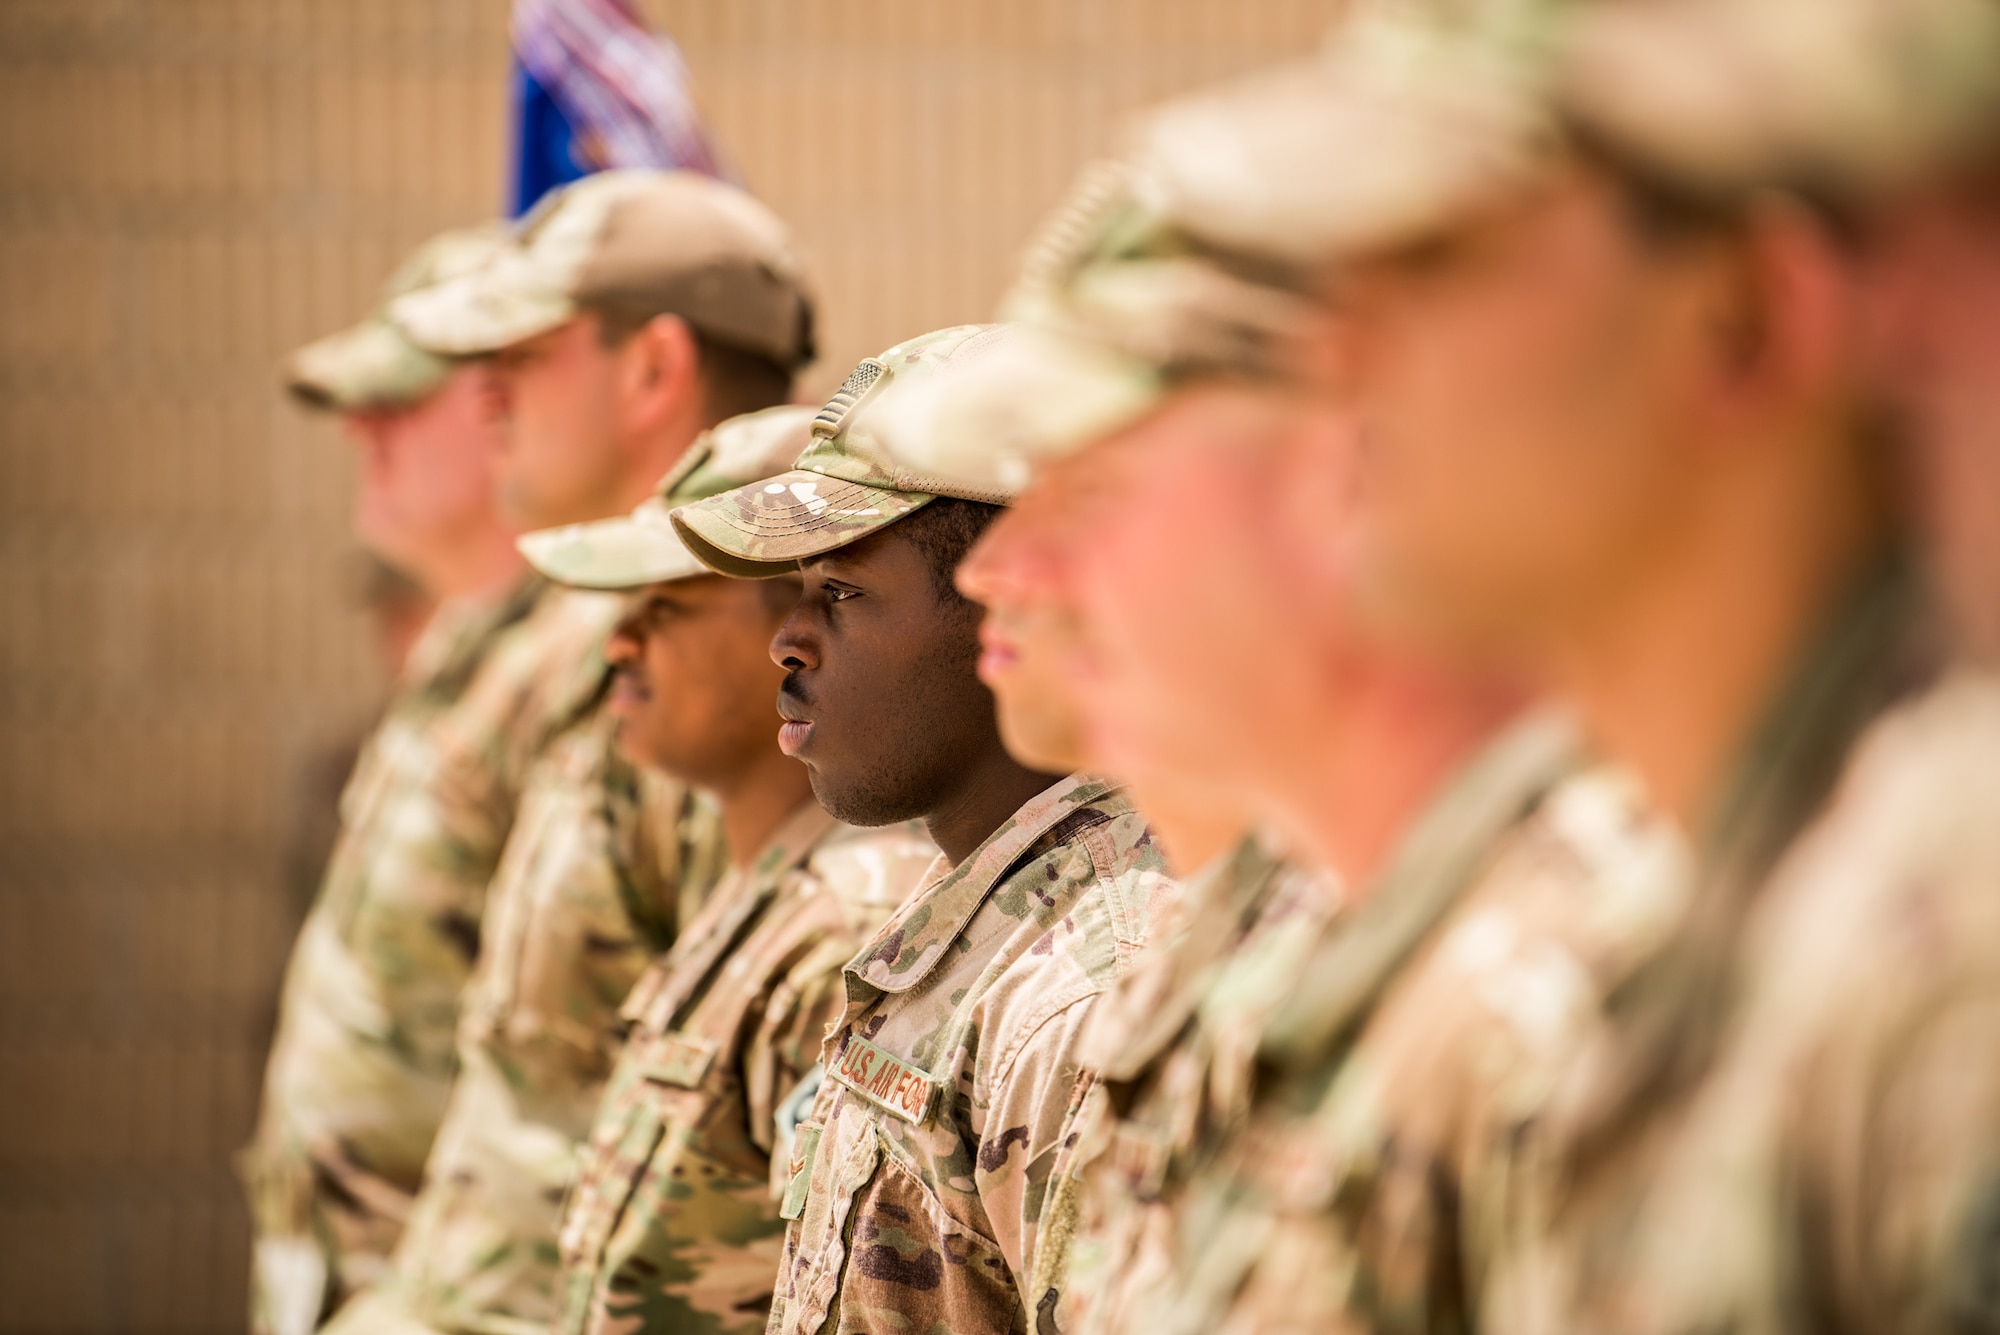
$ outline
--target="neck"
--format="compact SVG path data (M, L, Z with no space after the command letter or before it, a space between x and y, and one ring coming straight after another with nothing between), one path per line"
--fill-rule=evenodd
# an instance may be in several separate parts
M1129 778L1126 784L1136 807L1145 814L1148 826L1158 838L1175 876L1185 877L1195 873L1241 841L1253 826L1253 819L1232 800L1233 795L1188 784L1177 775Z
M1028 770L1010 757L995 737L988 751L964 769L959 787L945 802L924 817L931 838L953 867L962 862L1028 801L1058 781L1061 776Z
M732 864L739 868L749 868L765 845L801 808L813 801L809 774L804 766L771 746L759 750L742 769L725 781L709 785L721 804L722 823Z
M682 459L693 442L711 425L702 415L698 404L689 404L640 436L632 438L624 457L626 465L607 499L606 517L625 515L654 494L660 482Z
M1487 679L1466 677L1396 655L1380 654L1350 665L1339 688L1346 694L1336 748L1314 753L1314 763L1300 765L1272 806L1277 833L1304 856L1337 872L1351 895L1366 893L1375 872L1424 805L1473 752L1519 715L1523 697L1514 688Z
M1845 588L1879 548L1885 526L1858 461L1822 444L1791 457L1823 458L1834 467L1742 470L1708 488L1681 540L1671 545L1568 648L1558 664L1602 749L1633 767L1658 803L1690 832L1699 830L1747 739L1797 666L1797 660Z
M482 526L478 532L437 555L421 574L421 581L432 594L441 599L470 599L497 595L521 580L526 566L515 544L515 531L496 522Z

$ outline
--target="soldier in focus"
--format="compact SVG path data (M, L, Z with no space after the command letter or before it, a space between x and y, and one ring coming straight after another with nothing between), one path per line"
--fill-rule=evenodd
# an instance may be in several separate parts
M797 574L749 583L715 575L689 555L667 519L671 509L784 471L804 447L813 409L786 407L731 420L697 443L659 491L628 518L529 535L522 544L538 571L567 585L632 591L628 612L611 641L621 745L631 758L716 795L733 857L731 869L667 954L655 960L623 1007L629 1031L564 1211L559 1329L577 1335L632 1329L755 1332L765 1325L784 1232L777 1201L791 1152L780 1104L816 1064L825 1028L842 1007L841 968L915 885L937 851L913 826L861 831L835 821L814 801L805 767L780 752L772 704L783 674L768 654L771 637L798 599Z
M724 868L723 834L713 802L668 777L637 769L616 750L602 639L615 615L571 663L590 684L581 705L537 758L491 889L480 957L458 1032L459 1075L411 1217L383 1283L333 1320L339 1331L540 1332L555 1318L558 1211L620 1045L619 1009L651 957L667 948ZM706 429L729 416L782 403L811 346L811 308L781 223L742 192L691 173L607 172L553 193L493 260L453 282L399 300L390 313L405 335L438 355L483 359L505 436L496 467L500 503L526 529L628 514ZM563 598L618 607L616 595L569 589Z
M378 313L357 326L301 349L286 371L291 391L306 405L337 413L362 462L355 528L365 543L419 580L439 606L402 666L388 711L365 747L341 798L340 836L288 968L256 1132L241 1161L253 1214L252 1324L267 1335L307 1335L329 1311L378 1279L408 1215L456 1070L454 1039L461 995L477 954L487 884L497 866L529 762L581 700L574 660L610 625L610 606L580 607L526 572L513 548L515 529L495 507L490 466L497 439L483 409L487 370L420 351ZM388 282L384 302L475 268L502 245L496 230L446 233L419 250Z
M834 816L865 826L922 818L942 853L913 895L845 968L845 1006L824 1046L825 1080L798 1134L781 1213L790 1221L768 1329L778 1333L913 1328L968 1332L1025 1330L1039 1318L1032 1290L1048 1181L1089 1081L1075 1059L1077 1036L1102 991L1140 948L1171 889L1149 830L1116 785L1081 773L1060 778L1022 766L1002 746L990 694L976 680L978 612L951 587L956 564L1009 497L1005 487L959 485L893 464L877 449L875 401L888 387L980 354L993 331L964 326L918 337L858 366L813 425L813 442L789 472L675 511L675 524L696 556L725 573L767 578L801 571L806 591L771 650L788 672L780 698L784 746L808 765L818 799Z

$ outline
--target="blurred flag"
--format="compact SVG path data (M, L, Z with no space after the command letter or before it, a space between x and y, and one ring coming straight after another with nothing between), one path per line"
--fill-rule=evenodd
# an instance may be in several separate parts
M647 28L631 0L515 0L512 16L516 147L512 213L523 214L549 189L601 169L632 167L685 168L733 180L720 163L688 93L686 65L676 44Z

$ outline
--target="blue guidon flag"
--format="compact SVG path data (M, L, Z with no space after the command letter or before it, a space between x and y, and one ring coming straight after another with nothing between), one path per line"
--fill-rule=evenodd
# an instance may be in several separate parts
M631 0L515 0L512 15L515 164L511 210L516 217L528 211L548 190L602 169L645 167L689 169L732 181L734 175L722 165L689 95L686 65L676 44L647 27Z

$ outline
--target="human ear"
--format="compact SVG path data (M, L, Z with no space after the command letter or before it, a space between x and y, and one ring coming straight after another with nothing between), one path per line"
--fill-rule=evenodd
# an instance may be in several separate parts
M1858 327L1856 272L1828 226L1803 203L1775 194L1751 205L1730 269L1729 296L1717 325L1727 394L1740 411L1778 411L1822 396L1848 372Z
M621 349L620 388L625 426L634 434L648 433L673 418L686 415L689 407L700 395L698 342L691 328L677 315L659 315L640 327Z

